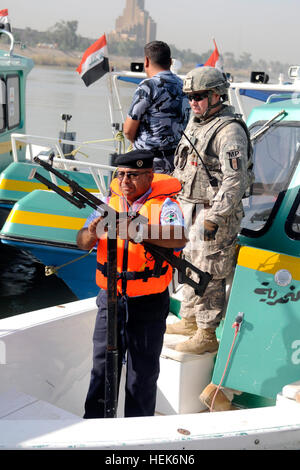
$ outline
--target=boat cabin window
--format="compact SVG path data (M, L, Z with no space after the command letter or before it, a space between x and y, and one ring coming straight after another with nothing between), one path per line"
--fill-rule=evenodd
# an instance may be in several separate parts
M294 219L292 225L292 230L295 234L299 235L297 237L298 240L300 237L300 203L299 205L296 212L295 213Z
M279 207L285 191L288 187L296 162L299 158L300 150L300 130L299 123L287 122L274 125L254 143L254 152L253 156L255 177L255 181L251 196L243 200L244 206L245 216L242 222L242 234L252 237L262 236L271 224L275 214ZM263 123L260 122L249 128L251 134L257 132Z
M292 238L296 240L300 240L300 188L298 194L298 195L292 208L287 220L286 227L287 234Z
M6 84L3 78L1 76L0 78L0 132L2 132L5 130L6 126Z
M20 90L19 79L18 75L11 75L6 77L7 99L7 124L8 130L18 126L20 123Z

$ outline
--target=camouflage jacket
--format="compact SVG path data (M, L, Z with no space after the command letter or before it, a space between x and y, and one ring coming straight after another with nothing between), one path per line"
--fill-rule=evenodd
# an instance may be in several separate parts
M210 208L205 217L219 225L223 223L225 218L241 208L243 196L253 182L252 161L252 147L246 125L230 106L224 106L222 110L207 120L201 121L192 115L185 132L187 137L183 136L176 150L173 176L179 179L183 187L179 197L185 201L205 204ZM216 180L213 185L210 181L209 176Z

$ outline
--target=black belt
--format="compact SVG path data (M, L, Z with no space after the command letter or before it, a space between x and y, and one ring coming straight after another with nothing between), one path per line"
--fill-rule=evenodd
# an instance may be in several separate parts
M124 271L120 273L117 273L117 279L130 280L143 280L143 282L147 282L148 279L152 277L157 277L155 276L154 275L154 271L149 269L147 266L144 271L140 272L136 272L134 271L130 272L128 271ZM101 263L97 262L97 268L103 275L103 276L107 277L107 265L106 261L103 266ZM160 272L160 276L166 274L167 271L169 266L167 264L166 266L162 267Z

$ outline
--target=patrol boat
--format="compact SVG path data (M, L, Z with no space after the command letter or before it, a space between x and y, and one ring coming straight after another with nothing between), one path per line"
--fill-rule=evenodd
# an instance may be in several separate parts
M69 114L61 116L65 122L65 128L57 138L30 135L26 134L26 88L27 78L34 65L32 60L14 52L15 42L12 32L5 29L0 29L0 35L7 38L9 42L9 50L0 50L0 59L1 87L3 98L1 106L0 133L0 222L2 226L9 212L17 201L34 190L44 188L38 181L28 179L32 169L37 167L33 161L34 156L39 154L41 158L47 159L51 157L54 165L58 166L87 189L96 193L102 190L103 185L107 186L107 180L110 170L109 165L98 166L98 170L88 163L84 165L82 161L77 164L78 156L87 153L103 151L112 153L120 149L121 141L112 137L110 144L102 141L82 142L76 141L76 133L67 131L67 123L70 118Z
M3 98L1 101L0 144L0 173L12 162L12 148L10 138L12 133L17 130L21 133L25 133L25 100L26 82L27 76L33 67L33 60L20 56L14 54L14 38L8 27L7 29L0 29L0 33L2 37L7 37L10 43L9 51L0 50L1 91ZM25 146L18 142L16 148L20 162L25 161ZM4 200L0 206L7 207ZM0 189L2 184L0 179Z
M272 308L260 303L253 289L257 281L249 286L249 277L260 276L270 283L274 282L274 275L262 270L264 266L261 262L259 268L238 265L215 364L215 355L208 353L200 356L185 354L177 355L167 337L162 351L157 393L157 411L154 417L123 418L124 395L120 392L116 417L86 420L82 419L92 360L92 337L96 311L95 299L87 299L0 320L0 368L1 372L0 395L0 446L2 450L85 450L147 450L166 451L235 449L262 450L300 450L300 392L299 369L300 346L299 335L299 309L291 311L279 304ZM233 410L210 413L198 399L199 394L210 381L219 384L220 372L225 369L224 385L237 387L242 393ZM240 309L245 314L226 371L223 362L228 358L235 334L232 322ZM122 370L121 390L123 391L125 372ZM258 391L267 397L252 395ZM181 453L177 455L187 458L190 454ZM247 304L243 301L247 295Z
M126 419L122 417L123 396L121 392L115 418L82 420L83 406L88 385L92 358L92 336L96 312L95 297L5 319L0 321L1 412L0 429L2 429L0 445L2 449L145 449L157 450L236 449L300 449L300 309L300 272L299 268L300 216L299 105L296 99L283 100L287 96L275 97L262 106L253 109L247 121L254 144L254 167L256 179L251 196L244 200L245 215L237 249L237 263L229 291L225 318L217 330L219 345L218 354L193 355L178 353L174 348L175 343L184 339L175 335L166 335L161 358L161 371L158 383L156 416ZM24 199L17 204L1 233L2 242L13 240L17 243L24 243L24 230L20 211L33 211L34 195L53 211L61 203L63 216L83 224L87 214L63 200L58 194L39 190L27 196L31 203L25 208ZM218 387L225 387L233 392L232 410L214 413L214 406L210 410L200 402L199 395L211 381ZM49 225L41 229L36 225L33 239L36 245L57 240ZM68 229L60 227L61 244L67 241L79 255L85 254L75 249L75 236L78 228L70 224ZM177 321L180 314L180 289L172 292L171 309L168 322ZM84 274L93 276L95 271L93 267L86 267Z
M28 180L27 184L35 185L38 189L27 194L15 204L0 234L2 243L10 244L28 251L45 266L47 275L53 273L62 278L79 300L97 295L98 289L96 285L94 275L96 263L95 250L88 253L78 250L76 243L76 232L81 228L92 209L88 207L81 210L61 198L58 194L41 190L47 188L34 178ZM287 147L283 148L285 164L281 159L281 152L275 165L270 155L267 162L263 151L259 150L264 146L274 149L274 155L278 155L279 147L273 138L273 134L280 127L280 133L291 132L286 129L298 129L299 121L297 117L299 106L295 100L285 98L300 89L297 79L300 68L291 68L290 75L295 77L294 85L272 85L258 83L230 84L231 103L239 103L238 110L246 116L247 112L239 92L247 90L258 93L264 92L263 98L269 97L267 104L253 108L247 120L248 125L253 133L257 131L262 134L254 135L257 182L263 178L268 178L268 184L278 186L277 178L287 170L285 166L292 157ZM246 216L243 223L249 222L251 227L257 225L263 216L258 211L258 204L264 206L264 217L268 214L268 208L273 206L275 196L264 189L262 195L253 195L250 200L245 199L245 210ZM99 172L95 182L100 195L105 193L106 187L104 179L101 175L103 171L107 173L113 167L90 164L91 173ZM113 75L113 88L120 103L117 81L121 75L119 71ZM82 185L79 178L82 172L67 173L72 180L74 173L78 181ZM281 133L278 138L282 141L281 145L288 141L286 135L281 140ZM46 177L51 177L40 167L39 171ZM263 182L255 184L255 191L262 186ZM60 187L66 190L66 184L60 181ZM23 138L13 135L11 140ZM76 162L76 166L80 169L81 162ZM279 95L284 86L285 93ZM139 74L132 72L130 76ZM29 136L23 136L25 141ZM63 158L60 162L67 162ZM270 128L270 133L265 131Z

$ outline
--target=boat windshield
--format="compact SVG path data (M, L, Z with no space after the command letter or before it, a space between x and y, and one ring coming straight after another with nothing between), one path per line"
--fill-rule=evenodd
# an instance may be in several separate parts
M287 188L295 167L296 162L299 158L300 152L300 130L299 123L289 122L283 122L273 126L255 142L253 158L254 163L255 181L251 196L243 200L244 206L245 216L242 222L242 234L249 236L258 236L264 232L272 221L272 215L279 207L283 193ZM256 133L263 123L258 123L250 128L251 134Z

